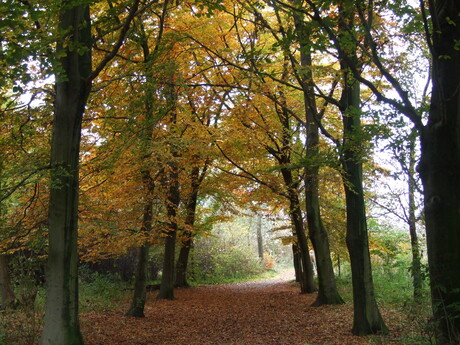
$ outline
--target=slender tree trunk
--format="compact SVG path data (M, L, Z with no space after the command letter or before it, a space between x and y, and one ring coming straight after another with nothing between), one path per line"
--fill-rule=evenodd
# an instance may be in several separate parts
M176 267L176 286L181 287L188 287L189 285L187 281L187 269L189 256L193 242L193 229L195 221L197 203L200 185L206 175L208 162L206 162L200 175L200 168L196 166L192 168L190 175L191 181L191 192L188 198L186 206L186 211L185 226L182 243Z
M362 181L362 166L359 147L360 126L360 90L358 82L350 82L345 71L345 79L341 98L344 133L343 151L342 155L343 179L346 198L347 228L346 241L350 256L352 274L354 317L352 333L356 335L365 335L379 333L387 333L388 331L379 311L375 298L370 258L363 186Z
M378 308L375 298L370 259L364 200L361 183L360 170L356 163L348 161L343 164L347 166L346 171L345 187L347 210L347 230L346 241L350 256L352 275L353 295L354 309L353 334L358 335L365 335L379 333L385 333L388 331L384 323Z
M297 244L292 244L293 260L293 264L295 272L295 281L300 283L300 279L302 275L302 269L301 264L300 253Z
M310 259L308 245L307 237L305 232L298 190L297 189L299 182L294 180L292 170L287 165L291 164L291 159L290 155L292 142L292 135L289 114L285 96L283 91L279 92L280 106L276 108L282 127L281 147L278 151L267 147L267 149L279 162L284 183L286 187L287 194L286 196L289 202L289 212L291 221L297 240L296 244L299 251L301 272L300 279L301 293L312 293L316 291L313 270ZM284 81L287 77L287 71L285 68L282 78ZM289 58L286 54L284 57L286 66Z
M313 245L316 258L316 262L318 274L318 281L319 287L317 299L313 304L317 306L325 304L342 304L344 302L337 290L333 266L330 254L329 240L328 235L321 218L319 199L319 167L315 162L319 154L319 129L315 119L316 107L313 94L313 88L309 87L310 92L304 92L304 96L307 116L307 131L306 154L308 158L311 158L312 163L305 165L305 191L307 218L307 223L310 239Z
M130 308L128 310L125 315L127 316L140 317L144 317L144 309L146 298L147 273L148 259L150 244L146 243L144 245L138 248L136 253L137 259L136 266L135 281L133 297Z
M82 117L91 86L88 80L91 72L91 40L89 6L77 5L70 8L65 7L59 18L60 32L64 33L57 44L57 56L62 56L56 77L56 90L51 155L51 182L49 216L49 246L45 314L43 332L40 341L40 345L72 345L83 344L78 317L77 231L79 178L79 155ZM87 48L85 50L75 48L75 47Z
M259 258L261 261L262 262L264 258L263 254L264 254L263 242L262 231L262 216L259 215L257 221L257 242L258 254Z
M416 213L415 193L416 187L414 178L416 173L415 168L416 161L415 156L416 131L414 128L409 139L409 158L407 175L408 179L408 200L409 204L408 217L408 221L411 245L412 259L411 271L413 279L413 291L414 301L416 302L420 301L422 294L422 285L423 281L421 269L421 256L416 226L416 218L415 211Z
M155 83L152 78L152 65L154 56L150 52L149 43L142 28L142 41L140 42L144 56L146 86L144 104L144 108L145 120L141 123L141 127L138 133L141 155L140 159L141 167L140 172L143 186L145 191L142 224L140 231L148 237L152 233L153 210L153 196L155 188L155 182L151 175L151 162L149 158L152 152L152 144L153 140L152 135L154 128L155 121L154 116L154 105L153 103ZM136 260L135 283L133 297L130 307L125 315L136 317L144 317L144 310L146 298L147 275L148 259L150 244L148 241L137 249L136 254L137 260Z
M10 276L10 271L8 265L8 255L4 254L0 254L0 286L1 300L0 309L4 309L9 307L14 306L16 299L12 288Z
M362 161L363 149L361 127L361 105L360 84L356 81L350 68L357 68L361 65L354 49L350 48L346 51L340 53L340 63L343 76L340 104L340 110L342 114L343 128L343 138L341 160L343 170L342 177L345 191L346 203L347 225L346 241L350 257L352 275L354 315L352 332L356 335L365 335L389 332L379 311L375 298L369 249L367 224L362 177ZM354 42L350 47L355 47L355 38L346 35L355 34L354 29L355 8L353 3L341 1L339 11L339 31L346 36L340 37L346 42ZM349 66L346 61L352 61L353 66Z
M423 129L421 135L421 151L420 174L424 188L424 198L430 283L435 325L437 329L438 344L460 344L460 198L460 52L458 48L458 41L460 37L460 4L458 0L429 1L431 15L433 23L432 46L433 61L431 106L427 125Z
M194 183L193 182L194 178L192 177L192 193L189 198L187 205L185 224L184 237L181 242L181 246L176 266L176 278L175 285L178 287L189 287L187 280L187 271L189 256L193 242L193 231L192 229L194 225L195 219L196 210L198 194L199 184L194 189L193 187ZM199 175L192 172L192 176L198 176Z
M307 223L310 239L313 245L316 258L316 262L318 274L318 284L319 286L317 298L313 305L318 306L325 304L342 304L344 302L337 290L332 261L331 259L328 235L321 218L319 199L319 167L317 162L319 154L319 130L318 121L320 121L320 115L317 110L312 71L312 60L310 48L307 43L310 36L308 29L296 12L294 15L296 27L298 34L301 47L301 65L306 70L301 81L303 92L306 116L306 155L310 162L305 167L305 197L307 216Z
M132 301L130 307L125 315L127 316L140 317L144 317L144 310L146 298L147 274L149 250L150 246L150 242L145 242L141 247L137 248L136 255L137 259L136 262L135 281ZM148 237L152 230L153 210L153 203L152 199L154 188L154 182L151 180L150 171L146 169L142 171L143 182L148 194L145 198L146 202L144 206L143 217L141 232L145 233ZM147 132L151 134L151 127L147 125ZM146 141L151 140L146 137ZM144 144L150 145L148 142Z
M304 228L299 198L296 190L289 189L290 217L297 240L297 248L299 252L300 262L300 281L301 293L312 293L317 291L315 286L313 269L310 258L307 237ZM284 171L283 175L289 175L292 173L287 169L282 168L282 171Z
M169 224L169 228L165 232L165 246L163 270L159 294L158 293L157 299L174 299L175 267L174 263L175 259L175 250L178 225L177 223L178 209L180 201L179 180L179 171L177 159L179 157L179 153L173 145L170 145L172 157L170 162L168 163L169 169L168 188L168 195L166 207ZM174 126L176 123L176 115L173 109L171 116L171 122ZM177 98L174 90L171 90L171 102L175 102Z

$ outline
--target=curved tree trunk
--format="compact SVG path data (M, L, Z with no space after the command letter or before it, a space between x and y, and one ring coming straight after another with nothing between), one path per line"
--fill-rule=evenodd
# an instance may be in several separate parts
M176 274L175 287L188 287L190 286L187 280L187 271L189 256L193 242L192 238L187 239L189 240L182 241L182 245L180 249L179 255L176 266Z
M318 123L321 119L321 115L318 113L316 103L312 67L311 30L307 23L304 21L300 11L293 10L293 17L298 41L300 45L300 64L303 69L301 74L298 74L297 78L303 90L303 94L306 117L306 156L309 161L305 166L305 197L307 216L307 223L309 236L314 248L318 275L318 295L316 300L313 305L318 306L324 304L340 304L344 302L337 290L332 261L330 255L329 241L327 232L322 222L321 218L318 191L319 167L317 162L319 153L319 128ZM302 6L301 1L290 0L294 6Z
M206 162L201 173L199 167L193 167L190 175L191 181L191 192L188 198L186 206L186 210L185 227L182 241L182 245L179 254L176 267L176 280L175 285L178 287L188 287L189 285L187 281L187 269L189 256L193 241L193 228L195 221L197 202L198 198L199 188L206 174L208 162Z
M59 27L64 36L57 44L57 56L65 56L60 59L60 71L56 76L56 89L51 156L51 181L49 215L49 247L45 312L43 332L40 341L40 345L72 345L83 344L78 315L77 240L79 175L79 156L82 118L91 86L88 80L91 73L91 40L89 6L77 5L70 8L65 8L59 18ZM83 53L74 47L88 48ZM64 45L68 41L72 42Z
M265 147L277 160L281 168L280 170L286 189L286 196L289 202L289 213L294 232L297 239L296 245L299 251L300 263L300 279L301 293L312 293L316 291L313 269L309 255L308 242L304 227L304 225L300 203L299 193L297 189L299 185L299 181L294 181L293 171L287 166L292 163L290 154L292 143L292 134L290 122L290 117L284 92L280 91L278 96L279 102L276 108L279 117L283 132L281 138L281 148L277 150L272 148ZM283 81L287 76L287 71L285 70L282 77ZM286 62L290 59L286 54L284 58Z

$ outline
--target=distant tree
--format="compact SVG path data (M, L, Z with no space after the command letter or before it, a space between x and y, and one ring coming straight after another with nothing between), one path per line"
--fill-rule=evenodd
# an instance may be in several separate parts
M12 287L10 271L8 263L8 255L4 254L0 254L0 294L1 299L0 304L0 309L4 309L14 305L16 298Z

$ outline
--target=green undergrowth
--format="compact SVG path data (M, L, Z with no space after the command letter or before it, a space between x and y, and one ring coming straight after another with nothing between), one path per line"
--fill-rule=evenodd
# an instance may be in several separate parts
M80 311L84 312L94 310L100 311L117 309L124 300L129 296L134 285L132 282L127 282L121 281L115 274L104 274L96 272L85 272L87 273L81 274L79 292Z
M411 264L406 261L394 262L391 266L379 265L373 265L373 276L375 296L380 310L387 325L390 329L389 335L378 335L370 337L371 344L382 345L387 344L410 345L428 345L434 344L432 333L428 322L431 314L428 282L424 282L422 294L417 301L414 300L411 274L409 268ZM344 265L341 270L341 275L337 277L337 286L342 297L348 302L352 303L352 286L351 271L349 265Z
M201 286L212 285L225 284L236 283L261 280L273 278L277 276L278 272L275 270L267 270L269 271L264 271L256 273L245 275L241 275L241 274L233 276L225 277L212 277L208 279L204 279L199 281L191 281L189 282L191 286Z

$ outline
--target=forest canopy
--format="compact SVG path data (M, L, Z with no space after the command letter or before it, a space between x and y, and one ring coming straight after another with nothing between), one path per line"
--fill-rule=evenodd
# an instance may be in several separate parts
M78 271L109 271L126 260L131 261L128 276L133 278L132 301L126 315L143 318L148 282L160 271L158 299L174 299L175 288L209 276L207 270L233 260L238 263L229 271L271 269L276 261L286 263L286 247L302 294L317 293L314 305L336 305L345 303L336 282L343 263L349 264L354 315L351 330L355 336L389 333L377 302L373 279L373 265L390 267L401 253L407 252L413 302L422 302L425 281L429 282L433 333L438 344L457 344L460 338L460 108L460 4L455 0L435 1L384 0L360 1L333 0L117 0L99 1L65 0L27 1L7 0L0 4L1 77L0 82L0 281L2 309L18 307L18 294L11 281L19 267L47 288L41 344L84 344L79 322ZM231 233L240 234L249 218L255 233L247 238L255 250L251 255ZM221 230L231 223L235 230Z

